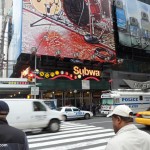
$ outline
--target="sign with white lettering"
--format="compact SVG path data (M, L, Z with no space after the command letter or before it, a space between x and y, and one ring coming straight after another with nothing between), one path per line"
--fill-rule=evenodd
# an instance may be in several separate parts
M82 80L82 89L90 89L90 84L89 80Z
M39 87L31 87L31 95L39 95Z
M130 80L125 80L124 78L125 83L131 87L129 88L136 89L140 89L144 90L145 89L149 89L150 87L150 81L145 82L141 82Z

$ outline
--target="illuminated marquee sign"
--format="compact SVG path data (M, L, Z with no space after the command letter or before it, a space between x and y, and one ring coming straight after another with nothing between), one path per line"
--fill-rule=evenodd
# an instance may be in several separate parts
M29 83L27 80L27 78L1 78L0 81L0 88L28 88L32 86L30 85L35 83L33 82L34 83Z
M82 69L77 66L74 66L73 69L74 70L73 73L77 75L88 76L93 76L100 77L101 72L98 70L92 70L88 69L85 67Z
M62 78L66 78L72 80L78 79L83 80L89 80L91 79L99 81L99 79L101 75L101 71L99 70L97 70L89 69L85 67L81 68L77 66L74 66L73 69L73 71L71 72L60 70L62 71L55 70L57 71L46 72L42 72L44 71L38 73L39 78L45 78L54 80L55 79Z

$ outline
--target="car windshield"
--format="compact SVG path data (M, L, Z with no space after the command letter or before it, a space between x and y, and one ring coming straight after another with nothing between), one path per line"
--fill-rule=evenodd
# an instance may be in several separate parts
M112 105L113 103L113 99L111 98L103 98L102 101L102 105Z
M60 111L63 109L60 107L55 110Z
M49 106L50 109L56 109L56 107L54 101L44 101L45 104Z

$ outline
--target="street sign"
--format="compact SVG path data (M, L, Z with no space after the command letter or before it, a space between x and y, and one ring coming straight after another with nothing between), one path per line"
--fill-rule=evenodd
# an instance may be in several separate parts
M90 84L89 80L82 80L82 89L90 89Z
M39 87L31 87L31 95L39 95Z

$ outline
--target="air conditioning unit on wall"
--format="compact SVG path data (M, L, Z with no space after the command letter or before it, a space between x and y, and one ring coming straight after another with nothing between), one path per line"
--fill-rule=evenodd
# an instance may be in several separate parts
M149 18L147 13L143 12L141 12L141 19L147 21L149 21Z
M136 18L132 17L130 17L130 24L134 26L138 26L138 20Z
M115 3L116 7L119 8L123 9L123 2L119 0L116 0Z

